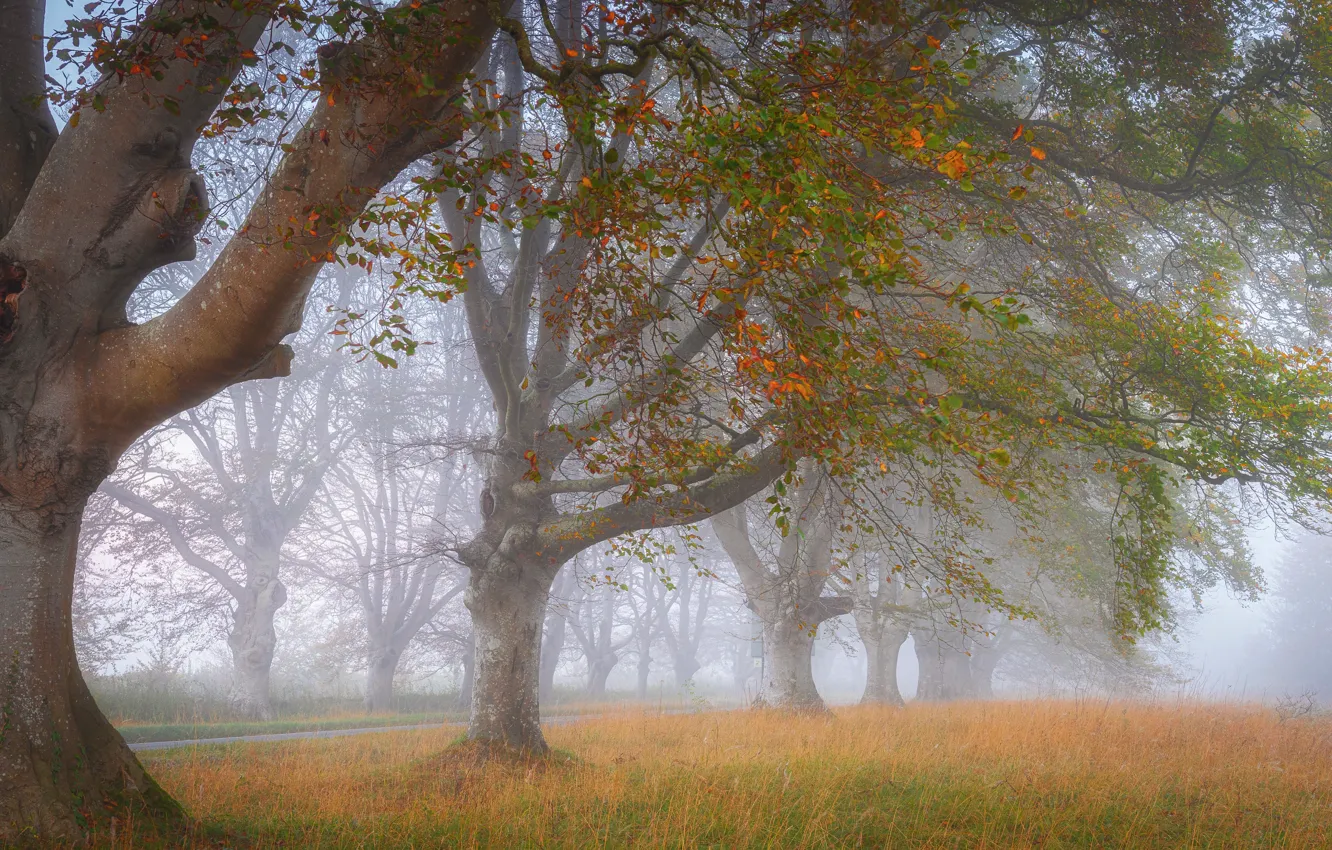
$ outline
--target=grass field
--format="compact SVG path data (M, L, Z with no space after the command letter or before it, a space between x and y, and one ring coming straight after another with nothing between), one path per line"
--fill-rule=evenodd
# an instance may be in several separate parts
M204 825L192 846L373 848L494 847L905 847L918 848L1079 847L1332 847L1332 720L1281 720L1269 710L1239 706L1048 702L915 705L904 710L846 708L824 719L748 711L678 716L619 715L548 729L558 756L543 762L478 764L467 747L450 747L453 731L398 732L343 739L208 747L146 754L147 767ZM142 847L149 843L131 824L101 838L103 846Z

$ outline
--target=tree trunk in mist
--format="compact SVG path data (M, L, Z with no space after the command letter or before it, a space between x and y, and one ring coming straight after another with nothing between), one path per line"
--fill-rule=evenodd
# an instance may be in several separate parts
M587 694L594 699L601 699L605 697L606 693L607 680L618 660L615 655L601 656L595 659L589 659L589 666Z
M701 667L692 653L683 652L676 655L673 660L673 673L677 688L683 690L690 686L694 676Z
M812 658L813 638L807 629L787 623L765 624L764 633L766 660L762 699L766 706L802 711L819 712L826 710L826 706L818 692L812 673Z
M644 651L640 653L637 664L637 672L636 695L640 701L646 700L648 694L651 666L651 660L650 651Z
M931 633L914 632L913 636L918 665L918 680L915 700L920 701L937 701L942 699L943 685L942 661L937 638Z
M276 646L275 615L287 598L285 586L277 577L277 555L268 559L272 569L247 569L248 582L233 614L233 628L227 639L233 662L233 674L229 700L233 710L243 717L265 720L272 718L270 686L272 664Z
M381 647L372 649L368 659L365 706L368 713L384 713L392 711L393 685L400 654L394 647Z
M177 804L151 779L91 698L76 661L70 617L79 526L83 500L30 507L8 497L0 502L0 671L3 723L0 727L0 845L13 846L24 840L77 841L83 834L85 818L99 816L104 805L134 801L148 808L152 814L174 820L182 815Z
M553 576L548 570L527 569L513 563L509 569L472 569L465 600L472 616L476 645L475 678L468 735L472 740L540 754L549 751L540 727L539 701L540 645L546 604Z
M557 579L554 588L557 604L551 607L546 617L544 634L542 639L539 692L541 700L548 701L553 697L554 680L565 642L567 626L567 612L562 598L567 592L572 574L568 572L562 572Z
M994 698L993 681L994 673L1000 657L996 656L992 658L973 658L972 673L974 695L981 699L990 699Z
M754 660L750 653L751 641L738 641L731 645L733 650L732 661L732 670L733 684L737 691L743 693L747 684L754 676L758 669L753 665Z
M977 695L970 664L971 659L964 653L951 647L944 647L942 667L943 673L943 687L941 698L945 700L971 699Z
M931 633L915 634L920 674L916 699L927 701L945 701L974 698L977 694L971 667L971 660L965 653ZM963 636L959 634L952 636L960 640Z
M901 649L909 634L906 630L883 628L878 635L868 635L862 627L861 636L865 648L867 674L866 685L860 704L880 704L900 706L904 704L897 681L898 663Z

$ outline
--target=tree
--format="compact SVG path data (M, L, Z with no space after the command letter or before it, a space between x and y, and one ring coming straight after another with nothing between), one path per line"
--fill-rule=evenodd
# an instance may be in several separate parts
M240 381L286 374L291 351L280 343L296 326L313 277L381 187L417 158L453 142L462 130L456 96L495 26L483 8L465 3L375 13L344 42L324 45L310 85L321 97L286 146L243 226L191 291L159 317L135 326L125 316L125 302L152 269L192 257L208 201L202 178L190 168L191 151L202 133L244 122L264 95L251 75L266 65L256 50L271 22L306 15L303 9L266 3L155 5L129 12L93 8L83 34L93 45L81 69L90 80L75 113L57 137L46 103L42 0L28 0L0 8L0 280L4 369L0 514L0 658L0 705L6 706L6 733L0 743L0 840L10 844L25 836L75 840L118 804L139 804L168 819L180 811L150 778L95 705L77 668L70 623L76 544L83 507L129 445L151 427Z
M541 646L539 696L542 701L549 701L554 695L554 680L566 642L566 632L577 587L577 577L573 568L568 566L557 575L551 593L552 604L548 605Z
M345 358L332 346L327 324L306 334L300 343L301 371L283 384L254 382L235 385L216 399L176 416L141 439L130 453L134 463L122 464L101 491L144 522L125 522L118 531L120 556L144 562L172 551L221 587L231 601L231 624L227 640L234 664L230 703L243 716L270 718L270 675L277 642L275 619L288 594L281 576L285 545L303 518L344 441L332 439L340 425L335 419L337 386ZM356 275L342 274L332 303L349 306Z
M810 467L794 497L795 523L791 534L774 534L756 545L744 506L713 518L712 528L739 573L748 604L762 622L766 665L761 697L766 705L803 710L823 710L825 706L815 686L811 664L814 634L824 621L852 611L850 597L822 595L834 572L836 515L832 507L831 480L818 469Z
M461 504L474 492L465 459L455 455L442 458L422 457L417 444L459 433L474 409L468 383L449 369L435 370L436 384L425 379L430 365L423 357L387 374L371 361L359 368L358 396L360 403L347 450L326 478L311 524L305 567L354 596L366 635L366 708L375 713L391 709L394 677L407 648L438 612L463 590L463 584L450 580L454 564L439 550L455 531ZM424 421L447 429L443 434L421 433L416 426Z
M484 743L544 751L538 724L539 635L553 575L575 554L608 539L632 548L646 530L709 519L780 480L778 519L789 508L801 461L812 458L850 490L905 459L956 465L928 498L956 512L962 476L1000 488L1010 499L1076 484L1058 463L1034 459L1007 476L1012 446L1043 443L1090 454L1117 479L1115 628L1128 635L1155 629L1166 614L1172 476L1260 485L1294 514L1322 506L1331 463L1323 438L1329 364L1321 354L1261 348L1225 310L1234 256L1271 258L1259 234L1282 246L1322 244L1316 217L1226 201L1237 185L1300 205L1269 149L1248 146L1276 121L1320 210L1319 131L1259 85L1272 71L1321 74L1319 31L1301 18L1272 23L1305 37L1292 57L1271 38L1249 39L1239 16L1218 5L1204 27L1208 45L1173 65L1128 82L1148 37L1118 10L1084 9L1047 21L1014 4L983 5L972 15L860 5L836 10L805 4L760 22L734 8L671 7L669 22L639 8L610 12L596 28L575 8L499 20L506 37L491 54L492 102L475 144L453 150L421 197L438 203L467 283L462 301L497 416L478 535L457 550L472 574L468 598L480 646L470 736ZM1002 600L977 563L955 562L946 589L999 605ZM1169 142L1088 152L1078 141L1151 125ZM1147 86L1151 96L1118 98L1098 113L1086 92ZM1170 133L1142 108L1160 95L1186 134ZM1156 182L1165 162L1213 176ZM1086 62L1076 57L1103 29L1115 35ZM1241 100L1246 111L1220 136L1213 130ZM1079 133L1046 118L1068 105ZM1317 92L1282 92L1317 107ZM1145 270L1166 258L1164 284Z
M869 556L863 556L852 564L852 578L849 592L857 631L865 650L867 681L861 700L861 704L884 704L901 706L904 702L899 690L897 672L900 651L911 633L911 620L915 609L906 586L906 577L893 569L893 561L885 554L874 553Z
M679 575L673 580L674 588L669 594L658 594L657 601L660 606L659 619L661 632L671 656L673 673L677 689L683 690L689 685L700 668L699 653L709 626L708 617L716 585L716 575L710 570L703 569L691 562L681 562L679 566ZM671 621L669 613L673 607L676 612L675 622Z
M1297 540L1285 556L1275 578L1273 589L1274 604L1269 615L1263 644L1256 656L1262 660L1266 682L1287 689L1288 694L1312 692L1326 702L1332 694L1332 667L1329 663L1326 650L1329 633L1332 629L1332 573L1329 569L1332 552L1325 537L1308 533Z
M621 659L621 652L633 642L633 630L618 629L617 615L622 601L619 590L619 583L614 581L612 572L608 569L605 575L595 575L577 585L572 610L577 613L567 621L587 665L587 694L594 699L605 697L608 678Z

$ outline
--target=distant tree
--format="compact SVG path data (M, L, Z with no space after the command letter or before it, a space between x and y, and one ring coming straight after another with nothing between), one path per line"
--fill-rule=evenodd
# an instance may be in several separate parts
M712 527L740 577L748 604L763 625L765 662L761 696L765 705L802 710L822 710L825 705L815 686L811 661L815 633L821 623L852 611L851 597L823 594L833 577L835 560L834 545L838 524L830 477L808 464L800 487L795 495L790 533L784 528L753 530L746 505L714 517Z
M1282 689L1293 697L1311 691L1323 702L1332 702L1332 657L1327 649L1332 643L1332 540L1316 534L1305 534L1295 541L1283 558L1272 580L1271 603L1263 644L1254 654L1261 662L1261 680Z
M221 589L231 610L227 642L232 655L233 681L229 699L238 714L266 719L271 716L270 675L277 644L275 617L288 596L282 573L284 550L322 484L323 477L345 444L345 423L346 392L339 384L344 360L329 333L333 326L326 322L309 328L298 342L302 363L289 382L238 384L213 400L172 418L137 442L117 471L102 485L101 494L114 500L128 516L113 533L119 559L144 563L165 560L164 567L182 561ZM357 275L345 271L325 298L350 309Z

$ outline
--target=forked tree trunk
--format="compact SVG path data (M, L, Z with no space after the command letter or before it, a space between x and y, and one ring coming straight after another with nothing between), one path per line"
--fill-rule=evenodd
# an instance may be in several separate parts
M155 784L93 701L77 665L70 617L78 533L83 504L49 505L33 510L6 500L0 503L0 668L0 846L15 846L30 840L42 844L82 841L86 823L103 814L105 808L131 802L148 807L154 816L174 820L182 817L178 805Z
M765 705L799 711L821 712L827 709L818 691L812 674L812 658L813 638L806 629L784 623L765 624L764 633L766 660L762 697Z
M237 605L228 642L233 662L233 674L229 701L234 711L245 717L266 720L272 717L271 694L271 671L276 646L275 615L287 598L285 586L276 578L276 557L272 570L247 570L250 581Z
M866 686L860 702L864 704L877 704L902 706L904 702L898 686L897 676L900 651L908 636L907 630L883 628L878 635L867 635L862 628L861 636L866 652L867 674Z
M472 569L465 601L471 612L476 643L475 672L468 737L476 741L539 754L549 751L540 727L539 702L540 647L545 610L554 571L521 568L515 564L509 569Z

